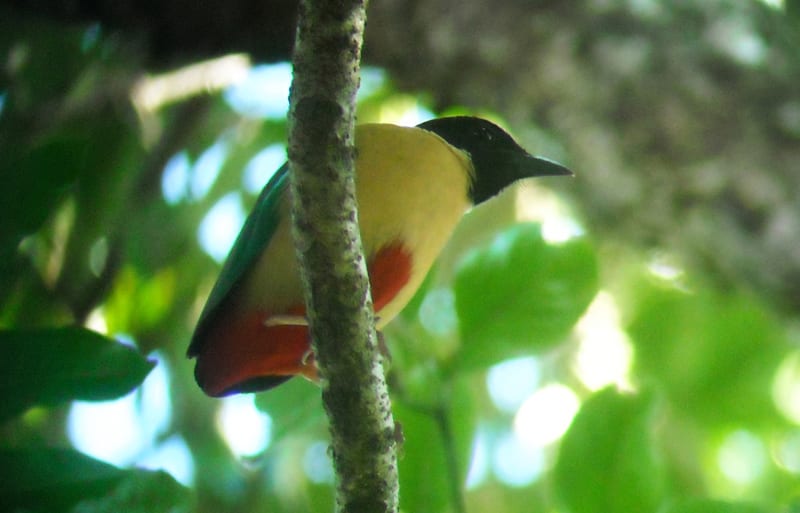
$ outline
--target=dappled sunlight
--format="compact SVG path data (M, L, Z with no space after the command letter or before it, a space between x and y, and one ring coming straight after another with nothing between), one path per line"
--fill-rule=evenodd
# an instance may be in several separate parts
M545 454L541 447L532 445L516 431L509 432L498 439L494 448L492 460L492 472L497 479L504 484L514 487L523 487L529 485L540 477L546 468Z
M109 252L109 245L107 237L103 236L98 238L97 238L90 248L88 261L89 269L96 278L99 278L105 269Z
M518 410L514 419L514 432L521 442L525 445L532 448L542 448L560 439L569 427L580 406L580 400L572 389L560 383L551 383L540 388L525 400Z
M396 125L413 127L436 116L435 114L426 108L415 98L411 96L404 96L400 95L382 104L375 122L396 124Z
M528 181L517 186L515 198L516 204L516 218L518 222L531 221L541 223L542 227L542 237L549 244L562 244L585 234L585 230L578 220L572 215L569 207L555 192L538 184Z
M724 438L717 451L717 464L722 475L733 484L743 486L752 484L763 475L766 469L768 460L766 447L763 440L755 434L742 428L730 433Z
M132 465L149 450L156 440L167 428L171 420L171 406L169 398L169 378L167 368L162 364L157 364L149 374L140 388L117 400L97 402L74 401L70 409L67 421L67 433L73 445L82 452L101 460L120 466Z
M222 137L200 154L191 169L189 180L189 190L191 199L195 201L203 200L208 194L215 183L230 152L230 144Z
M600 291L576 326L576 332L579 342L579 347L574 359L573 368L578 377L589 390L595 391L614 383L618 388L631 389L629 374L633 356L633 350L629 339L621 325L620 314L614 299L608 292Z
M706 36L713 46L717 49L743 65L754 66L762 63L767 57L769 50L767 42L763 39L755 25L749 20L738 17L721 16L716 22L712 24Z
M686 276L683 267L679 264L674 256L663 252L656 252L649 260L647 264L647 269L648 273L658 279L684 290L688 287L685 285Z
M542 236L545 241L550 244L562 244L574 238L579 237L585 234L583 227L572 217L556 214L546 216L542 223Z
M137 410L135 394L131 394L121 399L99 403L79 401L74 402L70 410L67 427L70 440L77 449L98 459L120 466L130 465L143 448L146 442L144 433L142 433Z
M515 206L517 221L534 221L542 223L549 218L570 218L570 210L563 200L553 191L536 183L535 181L528 180L516 185Z
M264 118L278 118L282 119L287 116L289 105L288 101L292 75L292 68L290 63L285 62L281 63L258 65L249 70L244 79L227 89L223 95L227 103L238 113L245 117Z
M198 229L198 239L203 250L216 261L220 263L226 258L237 236L245 221L246 215L240 193L232 192L219 199L202 220Z
M242 179L244 188L248 193L256 195L260 193L269 180L276 172L287 160L286 147L283 143L277 143L268 146L257 153L249 160L243 171L243 175Z
M318 440L313 442L307 447L303 456L303 468L307 477L314 483L319 484L333 484L335 479L333 467L329 452L329 441Z
M533 394L539 384L541 372L538 358L531 356L527 356L504 361L491 367L487 374L486 383L489 394L495 406L502 411L511 414L516 413L525 400Z
M488 436L483 429L478 429L477 433L473 440L470 463L465 482L465 486L467 490L477 488L485 482L489 475L490 465Z
M458 325L458 320L455 308L455 297L453 291L449 288L441 287L428 291L419 307L418 315L419 321L423 328L429 333L438 337L445 337L451 335L457 331Z
M171 436L154 447L137 460L136 465L142 468L152 470L162 470L167 472L173 476L177 481L186 486L192 486L195 480L195 467L193 458L190 450L182 436L176 434Z
M787 419L797 425L800 425L800 352L796 351L786 356L778 368L773 381L772 392L772 398L779 412Z
M161 183L162 194L166 202L170 205L175 205L183 201L187 198L188 194L192 165L188 152L184 150L177 153L168 160L163 171Z
M108 328L106 320L103 314L102 307L98 307L91 311L85 323L85 326L90 329L99 333L108 334Z
M796 475L800 475L800 430L794 430L777 438L772 445L772 453L773 459L778 466L786 471Z
M243 54L234 54L189 65L163 74L146 76L138 81L131 92L131 99L138 110L145 112L153 112L167 105L195 95L202 94L221 89L243 81L247 78L250 67L249 57Z
M36 266L42 278L48 287L54 287L61 274L65 261L67 246L74 226L76 213L76 203L68 198L56 212L54 216L52 230L49 240L45 242L39 234L35 234L22 239L18 249L22 252L30 255L32 261Z
M230 449L238 457L253 456L262 452L268 447L271 439L271 430L272 420L268 414L259 410L254 403L254 394L241 394L222 399L222 405L217 414L217 428Z

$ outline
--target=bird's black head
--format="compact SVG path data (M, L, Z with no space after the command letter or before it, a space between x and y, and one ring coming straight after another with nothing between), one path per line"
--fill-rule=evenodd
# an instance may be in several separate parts
M438 135L451 145L467 153L470 157L475 175L469 193L471 201L476 205L492 197L516 181L525 178L543 176L572 175L568 169L550 160L532 156L516 143L510 135L498 126L484 119L466 116L433 119L422 123L418 127L432 132Z

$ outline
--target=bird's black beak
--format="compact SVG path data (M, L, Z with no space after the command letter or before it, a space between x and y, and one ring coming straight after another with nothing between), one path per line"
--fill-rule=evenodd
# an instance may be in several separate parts
M520 178L528 177L565 176L574 176L573 172L564 166L552 160L527 154L517 154L511 157L514 162L513 166L519 174Z

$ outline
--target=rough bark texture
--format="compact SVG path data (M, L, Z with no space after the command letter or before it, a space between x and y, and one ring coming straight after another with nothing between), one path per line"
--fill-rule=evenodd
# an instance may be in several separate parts
M366 266L357 223L354 174L354 106L366 5L361 1L330 2L307 0L301 4L294 58L295 74L291 93L289 151L293 196L295 239L302 270L314 349L322 380L322 397L330 422L334 466L337 476L337 510L341 512L395 512L398 508L398 482L394 425L375 332Z

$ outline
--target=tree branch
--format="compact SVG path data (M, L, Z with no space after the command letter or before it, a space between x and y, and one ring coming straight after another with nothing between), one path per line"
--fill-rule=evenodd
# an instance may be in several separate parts
M337 512L396 512L398 507L398 483L393 419L376 338L368 277L358 227L355 195L353 134L359 63L365 18L365 2L361 0L330 2L307 0L301 3L293 64L295 73L290 96L289 146L295 241L303 279L311 333L322 384L322 397L330 422L334 466L337 476Z

